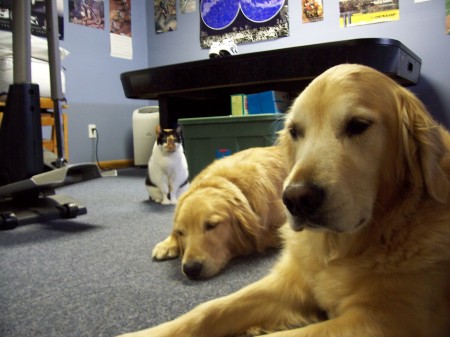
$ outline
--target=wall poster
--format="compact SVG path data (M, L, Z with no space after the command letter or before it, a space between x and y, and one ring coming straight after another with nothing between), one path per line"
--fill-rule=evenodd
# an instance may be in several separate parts
M182 14L191 13L195 12L197 8L196 4L197 0L180 0L180 11Z
M220 42L226 38L232 38L236 44L257 42L289 36L288 11L288 0L200 0L200 41L202 49L210 48L213 42Z
M110 36L111 56L126 59L132 59L133 55L132 52L132 33L131 0L109 0L109 9L110 31Z
M376 23L399 20L400 16L399 5L399 0L339 0L340 14L340 27L342 28Z
M322 0L302 0L302 22L305 23L323 21L324 17L323 16L323 9Z
M104 29L104 24L105 20L104 15L104 0L69 0L69 22L76 24L98 29Z
M110 8L109 19L110 17L110 32L116 34L123 35L131 37L131 0L110 0L109 4Z
M154 7L155 33L159 34L176 30L177 28L176 0L154 0Z

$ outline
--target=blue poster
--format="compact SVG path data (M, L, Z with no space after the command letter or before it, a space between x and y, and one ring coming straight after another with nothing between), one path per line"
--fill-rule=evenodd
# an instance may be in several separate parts
M242 43L249 43L284 37L289 35L288 15L288 0L200 0L200 36L202 48L209 48L213 42L219 42L227 38L233 39L237 44Z

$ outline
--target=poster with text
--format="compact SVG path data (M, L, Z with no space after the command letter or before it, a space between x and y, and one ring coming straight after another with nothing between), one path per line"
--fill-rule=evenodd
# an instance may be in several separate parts
M200 37L201 47L204 49L210 48L213 42L220 42L227 38L233 39L236 44L257 42L289 36L288 7L288 0L200 0Z
M110 31L110 38L111 56L130 60L133 58L132 37L132 27L131 4L131 0L109 0L109 9Z
M31 30L31 34L35 36L46 37L46 29L45 6L44 1L31 1L31 11L30 18ZM0 30L12 31L13 5L13 0L0 0ZM64 39L64 22L63 18L64 14L64 0L56 0L57 9L58 23L59 39L62 40Z
M176 0L154 0L155 26L155 33L159 34L176 30L177 28Z
M302 22L305 23L323 21L323 9L322 0L302 0Z
M105 20L104 13L104 0L69 0L69 22L76 24L98 29L104 29Z
M400 19L399 0L339 0L340 12L340 26L341 28L371 24L392 21L396 21Z

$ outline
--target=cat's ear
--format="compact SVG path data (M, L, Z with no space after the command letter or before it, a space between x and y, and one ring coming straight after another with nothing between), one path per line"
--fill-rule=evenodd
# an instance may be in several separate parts
M175 131L177 134L181 134L182 132L182 130L181 125L178 125L175 130Z
M158 125L156 127L156 133L158 136L161 132L161 127L162 126Z

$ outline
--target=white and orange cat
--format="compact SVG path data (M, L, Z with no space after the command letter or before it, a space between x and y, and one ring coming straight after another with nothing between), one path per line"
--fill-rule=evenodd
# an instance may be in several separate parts
M161 204L176 204L178 199L189 187L189 175L187 161L184 152L182 141L181 127L179 126L175 129L163 129L159 126L156 127L157 139L153 147L153 151L148 163L148 171L146 181L146 185L150 199Z

